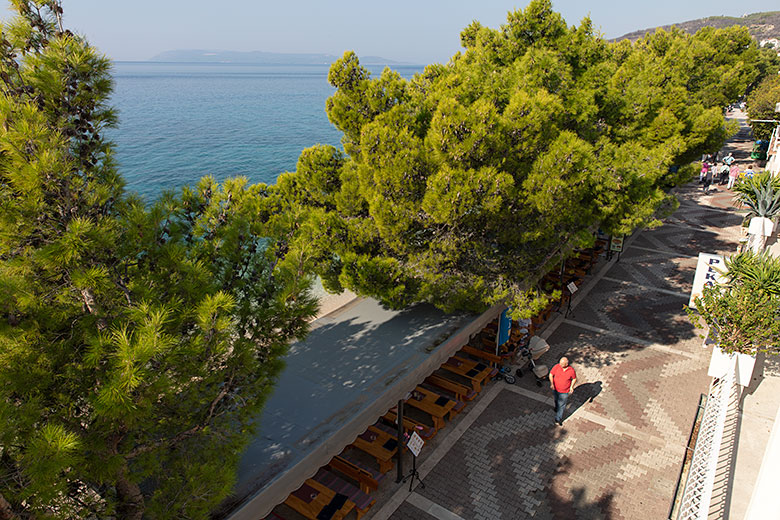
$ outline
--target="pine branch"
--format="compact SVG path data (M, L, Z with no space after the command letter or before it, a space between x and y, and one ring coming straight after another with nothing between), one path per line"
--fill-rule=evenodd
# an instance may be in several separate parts
M136 447L125 455L125 460L130 460L141 455L163 447L171 447L203 430L210 425L211 420L215 417L215 409L232 388L233 378L231 378L222 388L211 404L207 415L201 423L177 434L170 438L162 439L152 443Z

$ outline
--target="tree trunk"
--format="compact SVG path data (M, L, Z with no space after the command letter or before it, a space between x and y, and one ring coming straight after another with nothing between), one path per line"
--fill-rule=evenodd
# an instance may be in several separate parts
M142 520L143 515L145 508L144 498L139 486L128 478L126 465L120 471L117 476L116 486L115 486L119 502L117 511L118 517L124 520Z
M18 518L16 514L14 513L10 504L4 497L1 493L0 496L0 520L14 520Z

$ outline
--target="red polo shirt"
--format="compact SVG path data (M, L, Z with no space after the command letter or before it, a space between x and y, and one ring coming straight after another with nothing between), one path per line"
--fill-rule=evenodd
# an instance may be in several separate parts
M572 381L576 378L575 370L569 365L565 370L558 364L556 364L550 372L553 378L553 382L555 390L560 393L569 393L571 388Z

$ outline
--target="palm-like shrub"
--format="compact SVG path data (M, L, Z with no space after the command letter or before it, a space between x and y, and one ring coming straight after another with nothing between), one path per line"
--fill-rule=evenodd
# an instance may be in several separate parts
M749 216L755 216L769 218L771 219L780 214L780 178L776 178L768 173L764 173L749 179L746 179L735 186L736 195L735 196L736 200L749 208Z
M770 173L766 173L745 180L736 186L736 200L748 208L747 220L753 217L760 217L774 220L780 213L780 179L776 179ZM759 234L750 236L748 244L750 249L756 252L761 252L765 248L766 237Z
M780 296L780 258L774 257L765 252L758 254L747 251L736 255L726 260L727 270L725 274L728 286L734 286L740 284L746 285L752 290L769 294L773 296Z
M701 296L695 299L696 310L686 308L691 321L696 325L701 325L702 321L709 327L711 336L716 337L719 347L726 353L737 353L754 354L759 351L774 354L780 353L780 274L780 260L765 253L757 254L748 251L734 256L726 261L727 270L725 276L727 280L725 284L705 287Z

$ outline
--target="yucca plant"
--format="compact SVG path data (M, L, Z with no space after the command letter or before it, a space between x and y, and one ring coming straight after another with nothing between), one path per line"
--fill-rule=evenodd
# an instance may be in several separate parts
M748 208L748 221L754 217L761 217L774 220L780 213L780 179L775 179L770 173L765 173L753 178L746 179L736 187L736 200ZM757 253L765 248L766 237L762 235L750 235L748 247Z
M769 218L771 219L780 214L780 178L775 178L769 173L763 173L752 178L746 179L734 187L736 193L735 199L749 208L749 216L755 216Z

